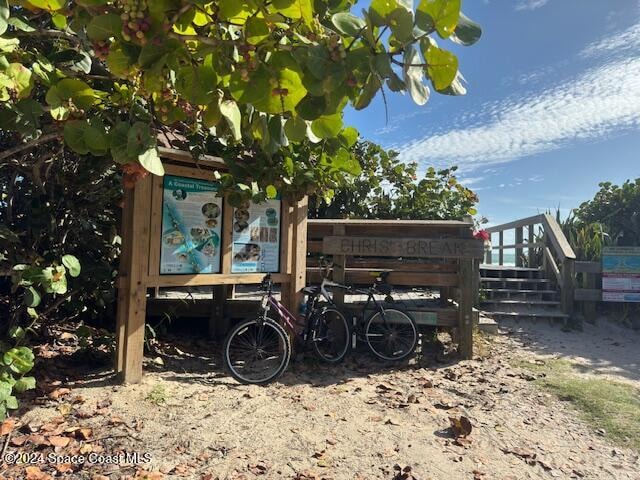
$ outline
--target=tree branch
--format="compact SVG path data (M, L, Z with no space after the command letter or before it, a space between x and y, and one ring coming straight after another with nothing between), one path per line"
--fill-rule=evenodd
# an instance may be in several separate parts
M43 135L38 138L26 143L17 146L0 153L0 161L4 161L5 159L9 158L22 151L30 149L47 142L59 139L61 135L58 133L52 133Z
M34 31L25 32L23 31L17 31L13 32L16 37L44 37L65 39L74 44L79 45L83 42L79 38L75 36L61 31L55 30L36 30Z
M176 39L182 41L198 41L204 44L212 45L217 46L221 43L223 43L223 41L210 37L199 35L181 35L174 32L169 32L168 35L171 38Z
M76 294L79 290L75 289L60 297L56 299L57 300L38 315L45 316L45 317L54 310L56 309L66 301Z

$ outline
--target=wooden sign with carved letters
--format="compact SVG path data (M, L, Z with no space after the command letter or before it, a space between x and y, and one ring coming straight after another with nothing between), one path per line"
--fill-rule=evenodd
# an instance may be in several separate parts
M484 255L484 246L483 241L474 239L466 239L450 238L446 239L428 238L405 238L371 237L329 236L323 238L322 252L326 254L362 256L379 256L425 258L439 257L444 258L473 258L482 259Z

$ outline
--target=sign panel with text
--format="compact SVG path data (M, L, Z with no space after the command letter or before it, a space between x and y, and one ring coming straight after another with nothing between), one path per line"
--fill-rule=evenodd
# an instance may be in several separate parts
M604 247L602 258L602 283L603 301L620 302L640 302L640 247Z

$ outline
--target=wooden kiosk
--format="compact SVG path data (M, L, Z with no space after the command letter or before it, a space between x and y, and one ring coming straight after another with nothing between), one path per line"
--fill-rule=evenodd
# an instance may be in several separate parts
M261 207L249 203L239 208L232 207L226 199L217 195L216 171L226 169L223 159L204 155L197 163L188 152L160 148L166 173L164 177L149 175L125 192L122 225L122 252L118 284L116 370L125 384L141 381L148 289L166 287L214 286L212 310L222 319L229 285L259 283L266 272L270 272L275 283L281 284L281 301L293 312L298 312L303 299L302 290L307 281L314 283L318 281L317 255L322 254L333 258L333 280L359 285L370 284L373 271L391 270L390 282L397 286L429 288L440 290L440 301L411 309L411 296L400 300L420 325L443 327L457 332L460 354L465 359L473 356L473 329L478 317L473 305L478 289L479 263L484 253L483 242L473 238L473 223L470 218L462 221L342 220L308 220L308 199L280 199ZM343 295L334 292L334 298L346 308L360 308L357 300L349 305L345 304ZM252 255L259 261L243 261Z
M257 268L255 272L239 271L234 263L240 252L233 252L239 244L234 242L234 230L237 234L239 220L244 222L243 213L234 218L235 209L223 198L218 197L215 202L202 205L202 228L196 227L184 232L166 233L167 188L164 179L173 178L199 185L216 185L215 171L227 169L221 158L204 156L196 163L188 152L159 148L166 174L164 178L150 175L136 183L134 189L125 189L122 225L122 251L118 283L116 346L116 371L124 383L136 383L141 381L144 343L147 291L151 287L220 286L213 292L219 302L226 299L226 285L259 283L267 270L271 272L274 282L282 284L282 302L295 313L299 310L306 279L307 225L308 198L304 196L301 200L283 198L279 200L279 216L273 215L279 222L278 238L273 238L273 228L266 229L267 241L271 240L271 257L277 260L268 270ZM165 264L162 259L166 256L164 249L168 243L173 252L180 250L181 242L186 245L182 261ZM204 251L216 259L199 270L197 265L189 266L189 258L197 255L199 259ZM186 189L176 188L170 191L176 201L187 200ZM193 242L204 233L211 236L194 249ZM264 232L260 228L255 235L258 248ZM198 271L189 271L193 267Z

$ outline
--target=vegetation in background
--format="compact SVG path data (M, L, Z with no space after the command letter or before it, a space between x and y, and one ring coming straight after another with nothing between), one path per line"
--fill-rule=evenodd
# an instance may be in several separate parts
M25 322L31 322L23 307L23 296L14 294L10 279L16 265L28 265L32 268L63 268L62 257L68 254L75 255L82 265L82 282L75 282L54 289L59 297L43 296L39 305L39 322L48 322L54 314L57 321L76 318L80 313L85 320L100 320L106 314L111 314L110 308L114 293L113 286L120 249L120 239L117 233L122 192L120 177L107 159L76 155L63 149L58 155L45 161L23 158L1 166L0 171L0 187L4 193L0 208L0 270L4 278L0 283L0 316L10 320L1 327L5 329L15 325L25 327Z
M602 247L609 245L630 246L640 246L640 178L635 180L628 180L620 186L607 182L599 183L600 189L595 195L593 199L582 203L579 207L571 211L566 219L561 219L559 208L555 213L556 218L575 253L578 260L589 261L599 261L601 257Z
M600 261L601 257L602 247L611 244L611 238L605 229L607 228L603 223L597 222L587 223L579 219L575 210L570 212L567 218L562 221L559 210L556 210L556 219L561 227L563 232L575 253L578 261Z
M570 402L581 414L594 430L602 429L606 435L620 445L640 449L640 391L631 385L607 379L590 376L581 376L576 369L576 365L564 360L553 359L545 361L542 365L526 362L522 362L518 366L544 374L537 382L563 400Z
M327 202L316 196L310 199L310 218L359 218L382 219L460 219L467 215L475 215L478 198L475 193L458 182L455 176L456 167L438 170L430 167L426 172L424 178L418 181L417 176L417 164L400 162L397 152L385 150L372 142L359 142L354 146L355 158L360 162L361 174L354 178L347 178L336 188L332 199Z
M640 246L640 178L633 180L628 180L620 186L607 182L599 183L600 189L592 200L583 203L575 211L575 217L584 225L596 224L601 225L604 232L608 234L613 244L623 246Z
M33 367L33 355L28 347L30 335L41 335L43 326L81 316L86 321L113 321L113 281L115 277L120 244L116 229L119 221L122 190L120 178L111 163L105 159L76 155L61 147L55 153L43 146L37 155L15 159L0 166L0 189L3 193L0 203L0 326L0 417L10 408L18 408L15 395L35 386L34 378L25 376ZM80 262L82 258L82 279L73 279L80 274Z

